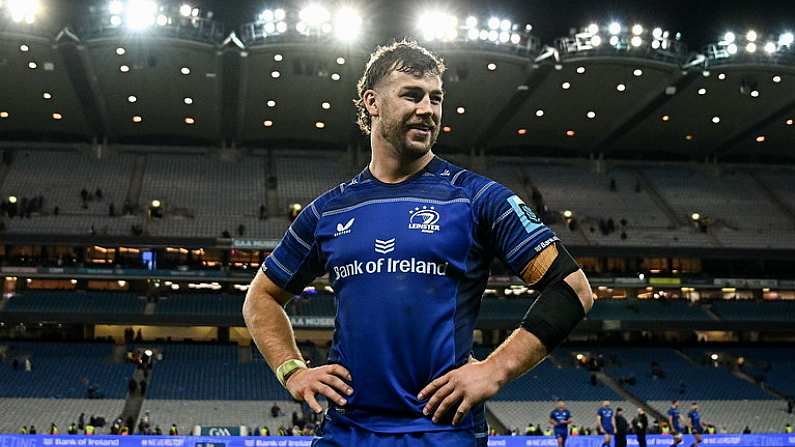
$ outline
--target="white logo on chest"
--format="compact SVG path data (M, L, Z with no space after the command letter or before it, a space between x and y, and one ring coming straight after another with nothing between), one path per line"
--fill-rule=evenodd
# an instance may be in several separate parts
M395 251L395 247L396 237L388 240L383 240L375 239L374 249L376 253L385 254Z
M351 228L355 220L355 218L351 218L348 222L343 225L342 223L337 223L336 229L336 233L334 233L334 237L337 237L341 235L348 234L351 232Z
M408 229L417 229L424 233L432 234L435 232L440 230L440 226L437 224L439 220L440 216L433 206L424 206L420 207L416 207L409 211L410 216Z

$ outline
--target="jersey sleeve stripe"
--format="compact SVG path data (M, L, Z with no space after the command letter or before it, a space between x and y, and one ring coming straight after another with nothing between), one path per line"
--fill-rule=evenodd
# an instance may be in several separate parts
M541 234L545 232L550 231L545 227L541 227L534 232L506 254L506 259L511 260L516 253L533 240L537 238Z
M321 216L320 215L316 209L314 201L310 204L310 208L317 219L319 220Z
M451 179L451 184L455 184L459 176L468 171L464 170L466 169L462 169L462 170L456 173Z
M425 198L411 197L394 197L396 198L382 199L377 199L361 202L351 206L339 209L324 211L322 216L326 216L338 214L350 211L367 205L387 203L400 202L422 202L437 205L442 205L454 203L470 203L469 198L459 198L443 201Z
M298 235L293 229L291 225L289 228L288 226L288 231L296 240L299 244L308 250L311 250L311 246L300 237Z
M283 265L272 253L269 257L274 263L276 265L291 277L294 276L294 273Z
M498 224L513 213L513 209L509 208L498 217L492 225L491 229L494 230Z
M496 184L496 182L495 181L491 181L482 187L475 195L472 200L472 202L476 202L480 196L484 193L492 186Z

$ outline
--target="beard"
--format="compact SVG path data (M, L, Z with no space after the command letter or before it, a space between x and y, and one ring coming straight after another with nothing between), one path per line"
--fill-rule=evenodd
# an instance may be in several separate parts
M426 121L422 124L433 126L428 135L423 136L421 132L411 128L409 120L397 119L388 119L383 121L381 128L382 137L392 145L397 150L399 157L407 159L416 159L420 158L429 152L435 143L438 137L440 129L438 125L430 121Z

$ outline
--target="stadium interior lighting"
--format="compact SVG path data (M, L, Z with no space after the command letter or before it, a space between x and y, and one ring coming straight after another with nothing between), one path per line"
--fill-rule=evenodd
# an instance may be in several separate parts
M300 10L299 15L299 20L296 26L296 30L300 33L305 35L320 34L326 34L330 32L332 28L330 21L331 19L331 14L325 7L318 4L311 4Z
M5 119L9 117L9 113L6 111L0 111L0 118Z
M452 127L450 126L443 126L442 130L444 133L448 133L452 132Z
M596 117L596 113L593 111L588 111L586 114L587 118L592 119L594 119Z
M597 35L593 35L595 36L591 37L590 42L592 46L597 47L601 45L602 41L601 37Z
M129 103L135 103L137 101L137 97L133 95L129 95L127 99Z
M132 117L132 122L135 123L141 123L142 121L142 117L140 115L136 115Z
M283 61L283 56L284 55L276 53L278 54L274 54L273 59L275 62L279 62Z
M630 41L631 45L634 47L638 47L642 45L643 41L641 37L639 36L633 36Z
M191 105L193 103L193 99L190 97L185 97L183 100L184 104L189 105Z
M339 65L344 65L346 61L344 57L339 57L336 59L336 63Z
M157 11L157 4L151 0L128 0L125 8L126 16L126 24L129 29L136 31L140 31L152 26L155 22L155 15Z
M726 74L724 73L719 73L718 75L718 79L721 80L725 80L726 78Z
M756 51L757 47L755 43L754 42L750 42L746 45L745 50L749 53L753 53Z
M759 94L760 94L758 90L753 90L750 92L750 96L755 98L759 96Z
M13 22L18 23L24 22L28 24L31 24L35 22L37 14L39 13L41 8L38 0L7 0L6 6Z
M705 95L707 93L707 89L705 88L701 88L697 90L698 95Z
M191 125L195 124L195 118L188 116L189 117L185 117L184 121L186 125Z
M263 126L266 127L271 127L273 125L273 121L269 120L265 120L263 123Z
M28 68L32 69L36 69L38 66L36 62L30 61L28 64Z
M536 116L539 117L543 117L545 113L543 109L538 109L535 113Z
M715 124L721 123L720 122L720 118L719 116L715 116L712 118L712 122Z
M52 99L52 94L49 92L43 92L42 97L44 98L42 99L48 100Z
M362 26L362 17L357 11L350 7L342 7L335 15L334 26L335 36L340 40L346 42L352 42L360 35Z
M760 135L755 138L755 141L758 143L762 143L766 141L766 137L764 135Z
M640 69L636 69L633 71L633 75L637 77L639 77L643 75L643 71Z
M63 118L62 114L56 112L52 114L52 118L55 120L61 120Z
M29 50L29 46L25 44L21 44L19 48L20 51L23 52L28 52Z
M716 361L719 359L719 355L715 353L714 353L710 355L711 360Z
M561 84L561 88L565 90L567 90L571 87L571 83L567 81Z
M685 137L686 140L688 141L692 141L694 138L695 137L691 134L687 134Z
M429 11L419 16L417 26L422 35L424 40L431 41L435 40L444 41L450 41L455 40L458 36L458 21L456 17L450 14L440 11Z
M754 30L750 30L746 33L745 37L748 42L755 42L758 36L756 32Z
M459 106L458 108L457 106L456 112L459 114L464 114L465 112L465 108L461 106Z
M702 76L705 77L709 77L711 74L712 73L708 70L704 70L703 72L702 70Z
M275 79L280 77L280 72L277 70L275 70L271 72L271 77Z
M700 214L701 213L695 212L691 214L691 219L694 221L699 221L701 217Z
M778 42L779 46L791 46L795 39L795 35L794 37L792 32L787 32L780 35L779 40Z
M785 123L786 125L791 126L793 125L794 121L793 119L787 119ZM2 117L2 113L0 113L0 117ZM7 112L6 115L7 117ZM4 111L3 113L5 113Z
M584 66L581 66L577 67L576 71L578 74L582 74L585 73L586 69Z
M268 100L266 103L267 106L271 108L275 107L277 103L276 102L275 100Z
M775 75L772 77L772 81L775 83L780 83L782 79L781 76L777 75Z
M622 83L621 83L616 86L617 91L622 92L624 92L626 89L626 85Z
M332 73L330 76L332 80L336 81L340 80L341 77L339 73Z
M668 122L670 120L670 116L668 115L663 115L661 118L662 121L664 122Z
M732 43L727 46L727 52L731 55L733 55L737 53L738 52L738 48L736 44Z
M186 4L182 4L180 7L179 11L180 13L183 17L187 17L191 15L192 8L190 5Z
M181 74L185 75L189 75L191 72L190 68L186 67L182 67L180 70Z
M568 129L570 130L566 130L565 135L569 137L573 137L577 134L576 133L574 130Z
M490 63L487 65L487 69L490 71L492 71L496 70L497 67L495 63Z
M119 47L117 49L116 47L115 53L120 56L124 55L126 52L125 48Z
M321 103L321 108L324 110L329 110L331 108L331 104L328 102L325 102Z
M608 31L610 34L614 36L618 35L621 31L622 27L621 26L618 22L612 22L608 27Z
M723 42L725 42L725 44L729 44L734 43L736 39L736 35L732 32L726 32L724 35Z
M130 69L129 66L125 65L121 65L119 68L120 71L124 73L129 72Z
M517 129L517 134L520 135L526 135L527 133L527 129L525 128L521 128Z
M638 24L635 24L632 28L632 33L637 36L639 36L643 33L643 29L642 25Z
M156 199L151 201L151 207L155 208L159 208L161 206L161 202L158 200Z
M771 54L777 51L777 47L775 43L773 42L767 42L764 46L764 50L766 53Z
M592 34L593 35L597 34L599 31L599 26L595 23L593 23L589 25L587 29L588 33Z
M325 128L325 123L321 121L317 121L316 123L315 121L315 126L317 129L321 129Z
M570 210L564 210L563 214L564 218L569 219L573 217L573 212Z

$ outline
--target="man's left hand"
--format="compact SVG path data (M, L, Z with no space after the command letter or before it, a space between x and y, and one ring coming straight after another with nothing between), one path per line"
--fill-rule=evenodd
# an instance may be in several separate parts
M428 415L433 414L432 419L434 423L438 422L445 413L454 405L459 404L452 421L454 425L461 421L473 406L480 403L496 394L500 390L500 385L497 379L499 375L493 364L486 361L475 361L457 368L434 380L421 391L418 396L419 400L429 399L423 410L423 414Z

